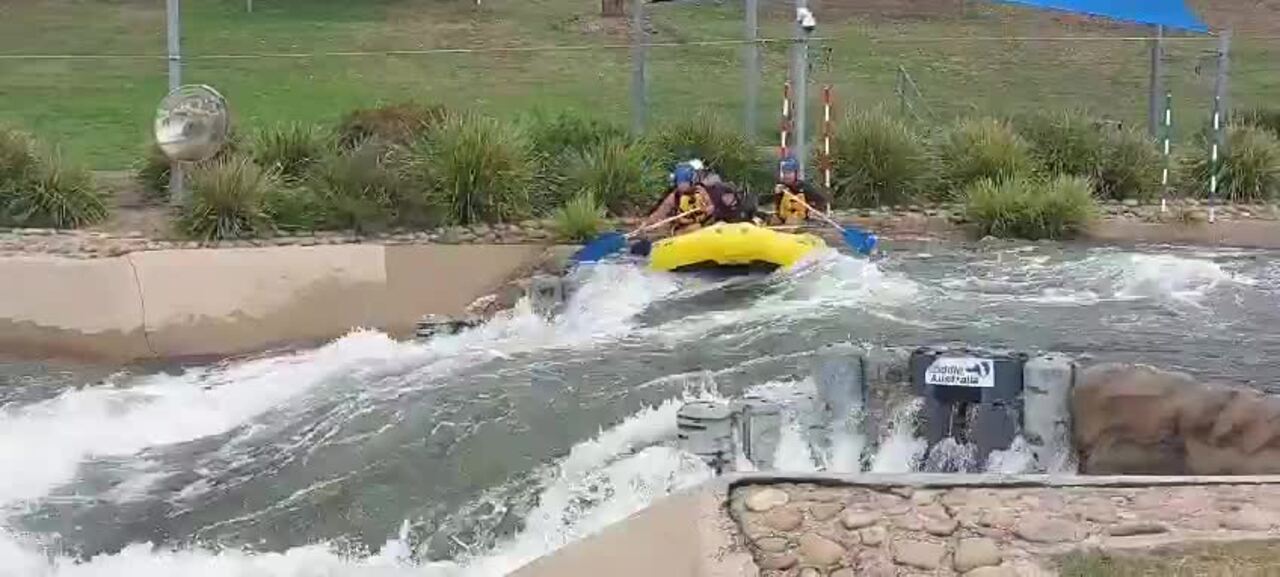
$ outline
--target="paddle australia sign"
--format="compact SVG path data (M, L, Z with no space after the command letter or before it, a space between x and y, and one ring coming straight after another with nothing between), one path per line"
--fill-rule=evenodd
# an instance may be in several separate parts
M926 385L988 388L995 387L994 361L992 359L971 357L941 357L934 360L925 373L925 381Z

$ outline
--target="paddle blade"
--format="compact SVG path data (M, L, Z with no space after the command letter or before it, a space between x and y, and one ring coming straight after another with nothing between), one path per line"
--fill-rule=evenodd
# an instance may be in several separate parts
M625 249L627 244L625 236L619 233L614 232L603 234L594 239L573 255L572 259L576 262L596 262L610 255Z
M845 229L842 235L845 242L850 248L862 255L868 255L872 253L878 244L877 236L852 228Z

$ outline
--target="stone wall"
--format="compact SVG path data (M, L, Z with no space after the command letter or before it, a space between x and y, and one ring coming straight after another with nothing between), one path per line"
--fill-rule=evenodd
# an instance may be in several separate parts
M0 337L0 352L37 356L55 354L118 361L155 357L222 356L295 343L307 343L337 337L355 328L379 328L401 337L410 333L416 320L424 314L461 315L475 298L495 290L537 263L545 248L534 245L411 246L341 245L333 246L171 250L160 250L87 260L45 256L0 257Z
M1185 374L1168 372L1145 366L1106 364L1084 370L1072 396L1073 439L1079 455L1082 474L1280 474L1280 399L1246 387L1200 383Z
M1082 548L1118 550L1209 539L1220 540L1274 539L1280 537L1280 485L1109 487L1019 487L1015 486L915 488L908 486L825 486L810 484L743 485L730 494L729 509L763 577L892 577L900 575L963 575L969 577L1028 577L1054 574L1054 557Z
M1205 543L1280 541L1280 477L1080 477L911 474L897 475L781 474L753 473L722 476L688 491L662 499L629 518L513 571L513 577L572 576L582 575L700 577L950 577L1043 577L1055 575L1059 556L1077 551L1117 554L1149 550L1174 551Z
M203 242L174 238L172 234L149 237L141 231L119 232L0 228L0 256L50 254L80 259L109 258L137 252L215 248L244 248L282 246L320 246L354 244L396 245L549 244L561 238L554 221L543 219L513 223L439 227L426 230L398 230L361 236L343 232L324 231L260 239ZM1166 242L1268 248L1280 248L1280 209L1275 205L1221 205L1216 210L1217 224L1207 224L1207 210L1197 201L1191 199L1172 202L1166 212L1161 212L1159 205L1140 205L1132 201L1102 203L1100 217L1084 236L1090 240L1121 243ZM965 239L968 224L964 206L950 202L920 205L903 205L873 209L836 210L833 214L840 222L866 227L883 238L920 238ZM606 225L617 230L630 230L640 222L635 218L618 218ZM813 230L829 236L830 228L815 222ZM828 241L839 241L833 234Z

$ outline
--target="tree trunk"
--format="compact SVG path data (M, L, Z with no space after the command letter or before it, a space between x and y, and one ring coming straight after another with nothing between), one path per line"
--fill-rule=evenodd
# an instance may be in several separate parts
M624 0L601 0L601 15L604 17L621 17L625 15L624 6Z

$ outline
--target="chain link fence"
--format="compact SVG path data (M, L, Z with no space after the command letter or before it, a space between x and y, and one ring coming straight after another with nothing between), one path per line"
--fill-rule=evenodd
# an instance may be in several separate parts
M600 2L570 0L414 0L350 2L331 0L257 0L251 11L246 3L214 0L183 1L183 82L212 84L228 97L240 128L295 121L331 124L351 109L404 100L473 108L506 117L537 110L570 110L628 125L632 118L634 54L630 18L602 17ZM1128 126L1147 125L1152 29L1062 18L989 4L922 0L892 9L828 0L813 6L820 23L810 43L809 137L820 135L822 86L831 85L837 108L864 107L904 114L924 126L941 126L962 115L1013 115L1041 110L1085 109L1098 118ZM162 3L133 0L42 0L0 5L0 122L20 125L100 169L128 169L148 141L154 107L167 90L165 16ZM744 127L748 73L741 1L662 2L645 5L646 55L645 117L648 127L704 110ZM1173 94L1174 147L1191 146L1197 132L1210 123L1217 66L1218 38L1188 34L1164 39L1164 87ZM789 3L761 0L756 137L762 146L775 144L794 33ZM1230 55L1229 100L1234 109L1274 105L1280 92L1280 37L1264 29L1235 34Z

